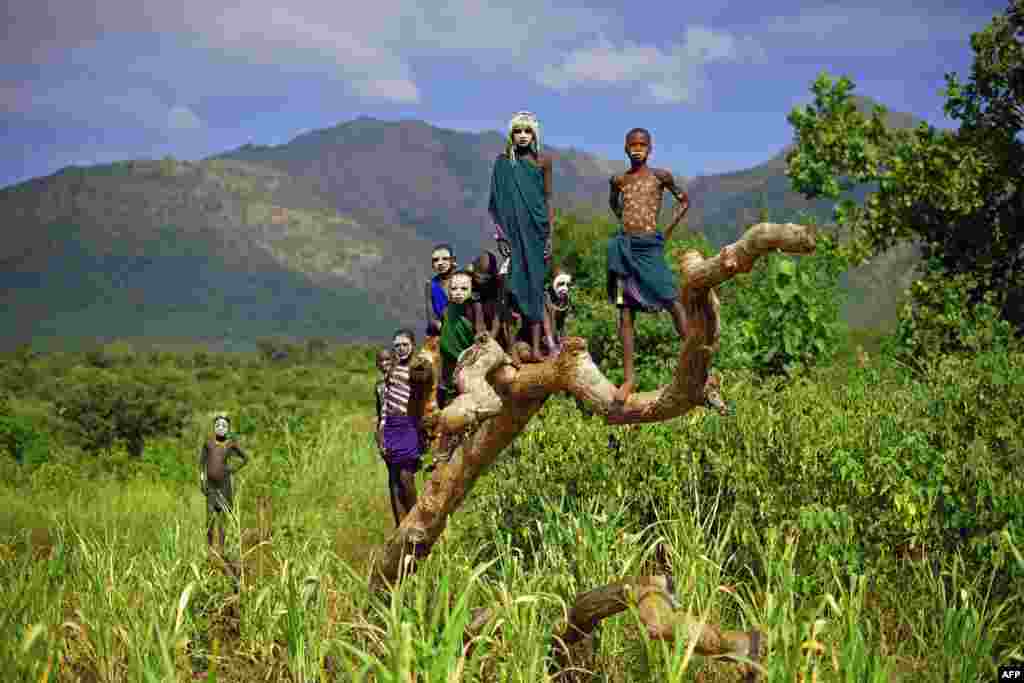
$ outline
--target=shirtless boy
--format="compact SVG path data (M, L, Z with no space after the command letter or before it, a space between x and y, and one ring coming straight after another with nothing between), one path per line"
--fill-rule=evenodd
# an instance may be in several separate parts
M643 128L635 128L626 135L625 150L632 166L625 174L611 177L609 202L612 211L621 221L622 229L608 244L608 292L610 300L620 308L619 330L624 351L624 381L614 395L613 410L621 411L635 386L634 355L634 313L638 311L651 312L669 310L680 339L685 336L685 311L680 301L674 275L664 260L664 245L689 208L688 196L676 183L670 171L648 167L647 161L653 147L651 134ZM663 234L656 228L664 191L671 193L678 203L672 220Z

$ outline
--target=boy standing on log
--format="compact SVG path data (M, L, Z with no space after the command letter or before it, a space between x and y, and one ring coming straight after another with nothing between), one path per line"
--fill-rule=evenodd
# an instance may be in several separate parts
M681 339L685 336L685 311L679 300L675 277L664 258L664 245L689 208L688 195L678 187L669 171L647 167L647 160L653 147L650 133L642 128L634 128L626 135L625 148L631 167L627 172L610 179L610 208L621 222L622 230L608 242L608 297L620 310L619 328L624 354L624 381L614 395L613 410L621 411L635 386L634 362L634 311L653 312L666 310L671 313L676 330ZM656 227L663 196L666 190L674 196L678 203L675 215L663 235Z
M552 250L552 229L554 217L551 201L552 187L552 159L541 153L539 120L531 112L519 112L510 120L505 152L496 158L492 175L489 212L494 224L500 252L507 259L508 272L504 280L509 303L521 316L522 324L529 333L533 362L545 360L541 346L544 309L544 283Z
M207 533L208 547L213 548L214 526L219 528L218 553L222 555L225 543L225 515L231 512L233 507L233 498L232 475L241 470L248 462L248 458L238 445L235 439L229 436L230 422L226 415L221 414L215 417L213 424L213 434L204 444L199 456L200 478L200 488L206 497L207 505ZM231 455L237 456L243 462L236 468L232 469L227 462Z
M434 275L426 284L425 289L426 316L427 324L425 333L427 337L435 337L440 334L441 322L448 300L450 278L455 268L455 259L454 252L451 246L447 244L437 244L431 252L431 265Z

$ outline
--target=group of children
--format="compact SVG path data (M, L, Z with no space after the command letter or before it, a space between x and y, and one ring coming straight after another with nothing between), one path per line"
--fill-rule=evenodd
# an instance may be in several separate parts
M517 361L540 362L558 353L570 308L571 274L559 268L547 272L552 252L551 158L541 154L539 121L531 112L519 112L511 119L505 151L495 160L489 207L500 257L487 250L466 269L459 269L451 245L437 244L430 257L434 274L425 287L427 337L437 337L442 366L436 399L441 410L455 397L454 374L459 358L482 332L490 334ZM664 260L664 245L689 209L689 199L667 171L646 166L653 140L646 129L636 128L627 133L624 150L630 160L630 170L611 178L609 204L622 228L608 243L607 296L619 309L619 329L624 351L624 382L615 392L612 411L622 411L635 385L633 324L635 312L670 312L679 337L685 336L686 320L673 273ZM377 444L388 467L390 495L396 526L416 502L415 479L426 439L408 410L410 386L408 369L416 336L409 330L399 330L394 337L392 350L381 350L376 361L382 377L377 384ZM657 229L658 216L666 190L678 201L675 215L663 233Z

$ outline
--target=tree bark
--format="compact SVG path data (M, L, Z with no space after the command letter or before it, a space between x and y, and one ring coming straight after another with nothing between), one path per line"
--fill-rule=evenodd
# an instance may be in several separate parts
M764 648L760 632L723 631L714 624L706 623L693 615L678 609L671 576L644 576L626 578L579 595L569 612L566 627L556 641L555 664L567 678L575 678L571 672L585 670L592 656L593 632L600 621L634 606L648 638L672 642L678 637L686 637L692 652L702 656L727 657L740 662L746 660L757 662ZM747 673L757 673L754 668Z
M762 223L749 228L740 240L723 248L719 254L706 260L696 251L685 252L678 261L682 284L679 296L686 313L686 336L682 341L673 381L657 390L632 394L620 412L611 412L615 386L604 377L588 353L585 340L574 337L565 339L559 356L544 362L519 366L486 333L479 336L474 346L463 355L455 376L460 395L442 411L432 410L433 391L439 372L439 357L429 346L420 351L411 380L419 383L417 411L446 452L414 507L372 560L371 587L379 591L415 569L416 560L426 557L444 529L449 515L457 509L479 476L518 435L551 394L565 391L577 397L612 425L668 421L706 403L709 393L717 393L717 383L709 380L710 361L718 345L720 325L718 299L712 289L739 273L749 272L757 258L776 251L798 254L812 254L816 245L813 225Z

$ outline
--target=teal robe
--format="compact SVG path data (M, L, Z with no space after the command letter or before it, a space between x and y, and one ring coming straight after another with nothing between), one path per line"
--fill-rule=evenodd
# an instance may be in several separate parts
M519 159L514 163L504 155L496 159L492 176L489 210L492 218L503 230L511 246L511 260L508 274L505 281L509 304L518 310L526 323L541 323L544 315L544 284L547 273L544 250L551 229L546 198L544 194L543 170L531 160Z

